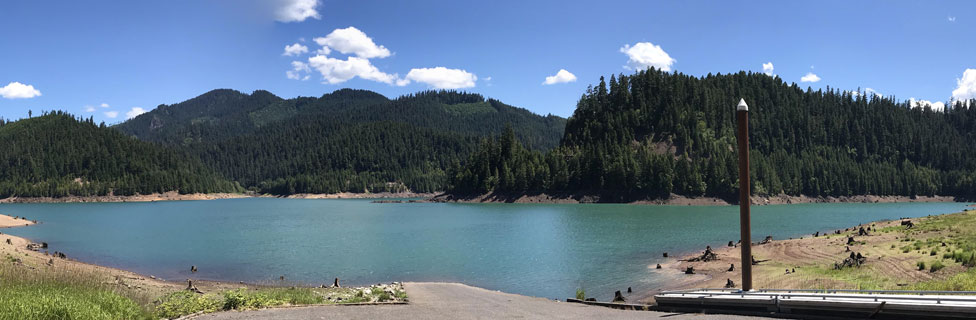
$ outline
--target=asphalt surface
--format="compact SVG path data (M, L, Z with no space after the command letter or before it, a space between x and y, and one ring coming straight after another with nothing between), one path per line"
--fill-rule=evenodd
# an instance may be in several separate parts
M221 319L376 319L390 318L411 319L653 319L657 318L672 319L759 319L751 317L723 315L681 314L646 311L626 311L575 303L559 302L547 299L517 295L488 290L455 283L405 283L404 287L408 294L409 304L399 305L331 306L298 307L244 311L230 311L203 315L193 318L210 320Z

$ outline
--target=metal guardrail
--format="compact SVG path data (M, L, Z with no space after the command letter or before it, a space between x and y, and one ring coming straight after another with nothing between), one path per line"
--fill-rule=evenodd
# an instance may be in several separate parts
M899 290L848 290L778 289L765 289L745 292L738 289L697 289L693 290L687 290L665 291L658 295L678 295L682 296L691 295L699 298L712 297L737 297L741 298L752 297L767 297L772 300L792 300L796 298L820 298L825 301L829 298L834 299L847 299L872 300L876 302L880 300L887 301L895 300L910 301L933 301L937 304L944 302L964 302L973 303L976 307L976 292L970 291L921 291ZM938 295L968 295L975 295L971 297L947 297Z
M912 290L866 290L844 289L757 289L745 293L770 293L774 292L799 293L847 293L870 294L903 294L926 295L976 295L976 291L934 291ZM716 288L701 288L697 289L675 290L663 291L659 294L675 294L695 292L708 291L729 292L742 293L742 289Z

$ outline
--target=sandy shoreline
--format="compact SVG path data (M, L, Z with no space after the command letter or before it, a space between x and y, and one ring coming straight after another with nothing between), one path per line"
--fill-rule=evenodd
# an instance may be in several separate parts
M0 215L0 228L8 228L15 227L28 226L36 223L35 221L27 219L26 217L13 217L1 214Z
M776 196L752 196L751 204L755 205L796 204L807 203L884 203L907 202L957 202L957 198L946 196L887 196L863 195L844 197L817 197L778 195ZM459 197L445 194L441 194L428 199L433 202L486 203L531 203L554 204L603 203L599 197L583 195L550 195L546 194L530 195L512 195L490 194L467 197ZM689 197L673 194L668 199L643 200L624 202L604 202L608 203L620 203L646 205L683 205L694 206L717 205L734 205L725 199L706 197Z

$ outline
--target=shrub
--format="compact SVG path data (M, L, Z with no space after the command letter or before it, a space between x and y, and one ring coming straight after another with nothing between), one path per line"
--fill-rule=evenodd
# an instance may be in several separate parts
M165 318L170 319L199 312L215 312L223 309L225 303L223 299L219 296L212 294L201 295L190 291L179 291L167 295L160 299L158 304L155 309L154 314L155 318Z
M584 289L580 288L579 287L576 291L576 299L581 300L585 300L585 293Z
M942 263L942 262L937 260L933 262L930 267L930 272L936 272L944 268L945 267Z
M925 270L926 269L926 265L925 265L924 261L920 261L916 263L919 271Z

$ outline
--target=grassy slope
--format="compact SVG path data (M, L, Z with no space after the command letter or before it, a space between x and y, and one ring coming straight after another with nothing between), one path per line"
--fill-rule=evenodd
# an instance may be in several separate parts
M780 270L785 270L788 266L771 261L771 265L780 266L764 275L769 278L786 278L797 287L816 288L845 288L875 290L925 290L976 291L976 269L972 269L976 250L976 210L914 219L915 227L909 229L896 221L874 224L875 228L870 236L855 236L857 244L850 246L852 251L862 253L868 260L861 268L835 269L831 261L840 262L842 258L834 256L797 268L797 273L791 276ZM825 237L832 240L837 248L844 248L847 236L856 234L854 228L839 235L831 234Z

